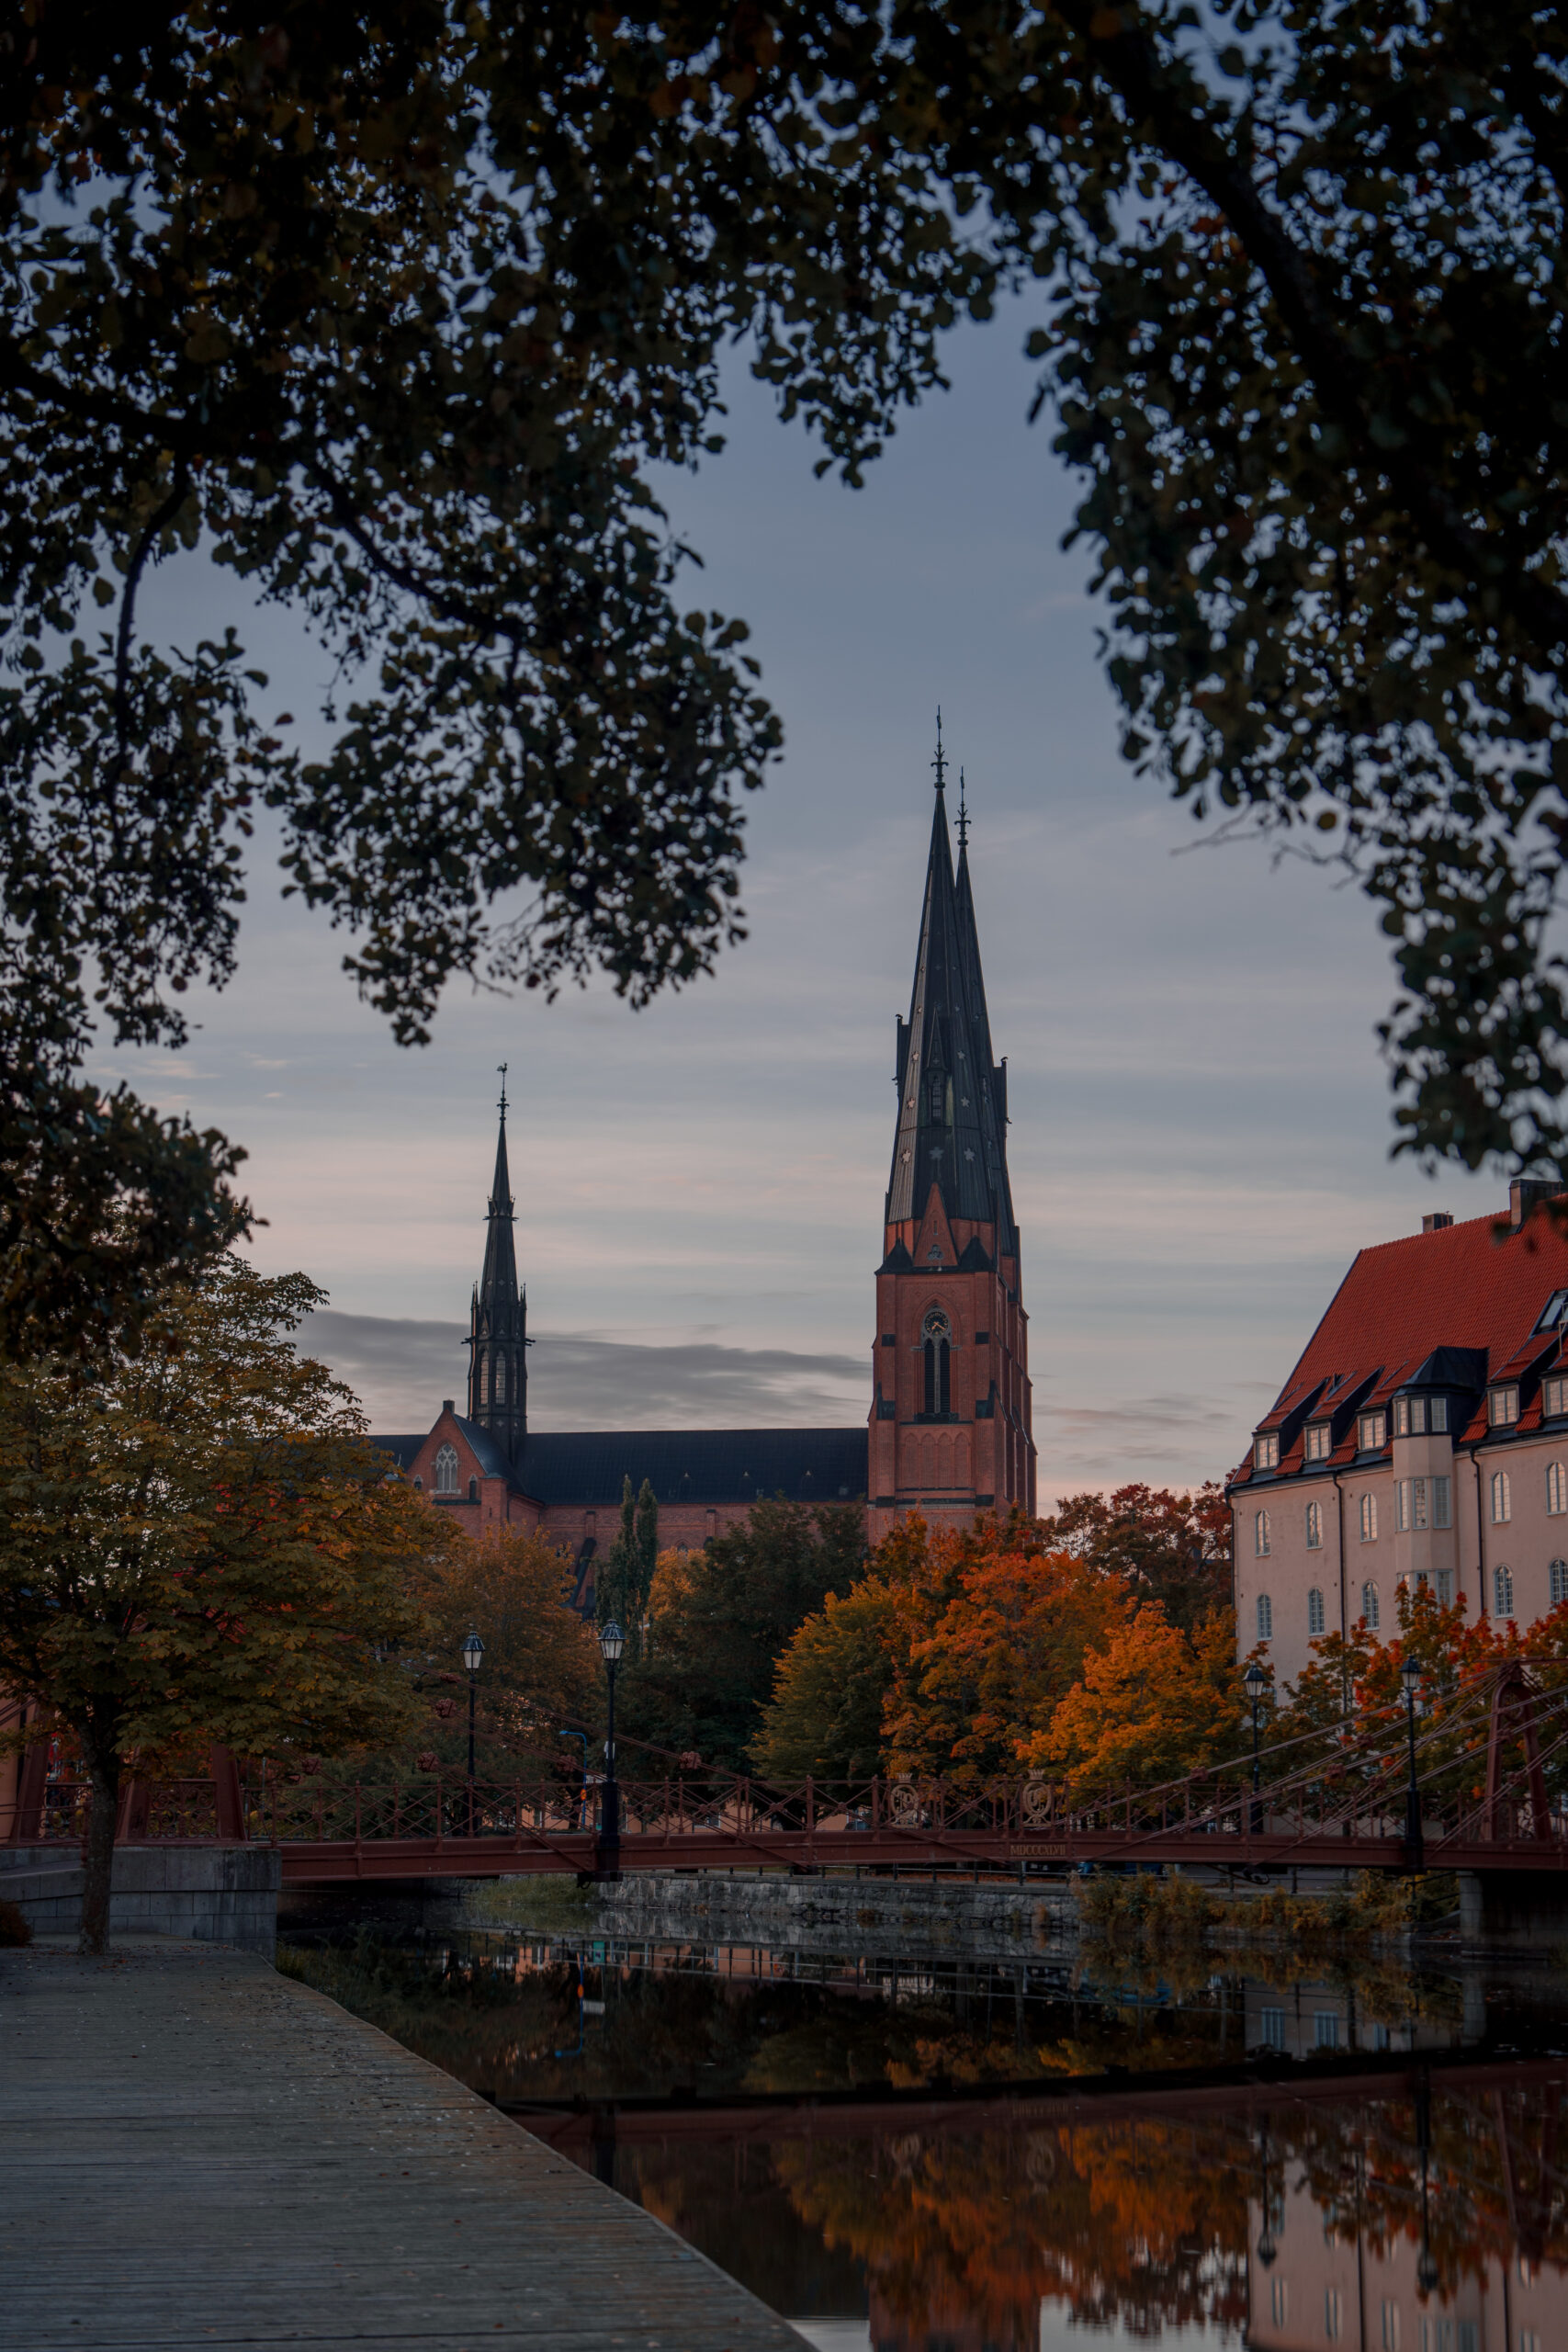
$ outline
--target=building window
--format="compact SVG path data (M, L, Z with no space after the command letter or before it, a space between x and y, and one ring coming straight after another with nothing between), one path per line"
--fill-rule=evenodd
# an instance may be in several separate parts
M456 1450L450 1443L444 1443L435 1455L434 1492L443 1495L456 1495L457 1490L458 1459Z
M1360 1539L1364 1542L1375 1541L1377 1537L1377 1510L1376 1497L1371 1493L1365 1493L1360 1497L1359 1510Z
M1568 1599L1568 1564L1562 1559L1555 1559L1549 1566L1549 1587L1551 1606L1556 1607Z
M479 1498L479 1482L477 1477L470 1477L468 1483L468 1501L477 1503Z
M1316 2011L1314 2015L1314 2046L1318 2049L1337 2049L1339 2043L1339 2018L1337 2011Z
M504 1358L498 1358L494 1363L492 1377L494 1400L498 1403L504 1402L506 1388Z
M1445 1433L1449 1426L1449 1402L1446 1397L1437 1396L1428 1400L1428 1427L1433 1433Z
M1282 2277L1275 2277L1270 2283L1271 2312L1273 2325L1282 2329L1288 2323L1288 2280Z
M1568 1380L1561 1376L1548 1378L1543 1385L1543 1411L1547 1418L1560 1418L1568 1412Z
M412 1483L415 1491L423 1491L423 1480L418 1476L414 1476Z
M1556 1461L1548 1465L1546 1480L1547 1493L1547 1509L1550 1515L1562 1515L1568 1508L1568 1481L1562 1461Z
M1324 1594L1320 1588L1314 1587L1309 1589L1307 1603L1309 1636L1321 1636L1325 1631L1325 1613Z
M1261 1557L1268 1556L1271 1550L1269 1515L1267 1510L1258 1510L1255 1517L1255 1555Z
M1309 1425L1305 1434L1305 1460L1309 1463L1327 1462L1331 1452L1331 1426L1327 1421Z
M1404 1479L1397 1483L1396 1521L1400 1532L1426 1530L1429 1523L1431 1482L1425 1478Z
M1427 1425L1427 1400L1423 1396L1401 1396L1395 1398L1393 1406L1395 1437L1426 1433Z
M1401 2352L1400 2312L1397 2303L1384 2300L1381 2307L1382 2352Z
M947 1316L942 1309L933 1307L926 1314L922 1328L922 1341L924 1359L925 1410L928 1415L946 1415L950 1409L950 1369L951 1329Z
M1507 1565L1498 1564L1494 1570L1494 1593L1495 1613L1497 1618L1506 1620L1514 1617L1514 1585L1511 1568Z
M1435 1528L1447 1529L1451 1525L1451 1478L1446 1475L1432 1478L1431 1485L1433 1508L1432 1522Z
M1535 1328L1538 1332L1561 1327L1568 1308L1568 1289L1559 1289L1551 1294Z
M1330 2342L1338 2342L1342 2335L1342 2301L1340 2290L1329 2288L1325 2290L1325 2338Z
M1379 1624L1379 1600L1377 1586L1374 1581L1369 1580L1363 1584L1361 1590L1361 1614L1369 1630L1377 1631Z
M1386 1421L1384 1414L1381 1411L1362 1414L1359 1418L1358 1436L1359 1451L1367 1452L1381 1451L1385 1443Z
M1257 1619L1258 1639L1261 1642L1269 1642L1272 1637L1272 1607L1270 1596L1263 1592L1257 1597Z
M1285 2010L1281 2007L1265 2007L1259 2012L1259 2030L1262 2046L1281 2052L1285 2045Z
M1277 1430L1258 1434L1255 1439L1255 1467L1264 1471L1277 1469L1279 1462L1279 1436Z
M1495 1428L1511 1426L1518 1421L1519 1414L1519 1391L1517 1384L1504 1384L1490 1390L1488 1399L1488 1414L1490 1425Z
M1497 1471L1493 1474L1491 1480L1491 1519L1493 1524L1503 1524L1511 1521L1511 1485L1509 1474L1505 1471Z
M1307 1504L1305 1515L1306 1544L1308 1548L1321 1548L1323 1541L1323 1508L1320 1501L1314 1501Z

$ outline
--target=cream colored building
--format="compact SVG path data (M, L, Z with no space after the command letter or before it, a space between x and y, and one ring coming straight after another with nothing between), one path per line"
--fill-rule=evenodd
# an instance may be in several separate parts
M1260 1646L1281 1686L1302 1673L1314 1638L1366 1623L1386 1639L1397 1627L1397 1593L1403 1582L1427 1582L1441 1601L1463 1597L1468 1611L1528 1624L1568 1599L1568 1197L1549 1207L1546 1186L1515 1183L1506 1215L1458 1224L1441 1216L1426 1218L1422 1232L1359 1253L1227 1489L1233 1513L1239 1652Z

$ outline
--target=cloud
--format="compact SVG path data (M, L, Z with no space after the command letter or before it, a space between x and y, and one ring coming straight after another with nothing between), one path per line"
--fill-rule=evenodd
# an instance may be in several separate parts
M701 1340L659 1345L622 1341L577 1333L540 1332L530 1356L529 1421L538 1430L581 1429L844 1426L864 1419L869 1384L864 1365L852 1355L803 1353L777 1348L744 1349ZM455 1322L400 1319L325 1310L306 1318L299 1339L355 1390L379 1430L421 1430L432 1423L446 1395L463 1399L467 1373L466 1329Z

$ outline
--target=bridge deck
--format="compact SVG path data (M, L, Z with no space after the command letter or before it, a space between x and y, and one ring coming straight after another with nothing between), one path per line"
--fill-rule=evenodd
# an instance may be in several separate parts
M8 2352L152 2352L308 2341L321 2352L417 2344L423 2352L528 2346L530 2352L597 2352L617 2341L668 2352L800 2352L795 2333L659 2223L377 2030L244 1953L146 1939L96 1962L48 1946L0 1954L0 2130L15 2152L0 2209L0 2345Z
M1407 1866L1399 1837L1322 1835L1280 1828L1218 1835L1177 1829L1070 1831L1055 1837L886 1828L871 1834L819 1828L810 1833L702 1831L629 1833L619 1843L621 1871L744 1868L844 1870L863 1866L1017 1871L1021 1865L1059 1869L1081 1862L1198 1865L1242 1870L1302 1868L1396 1871ZM592 1834L499 1834L474 1836L283 1840L279 1845L285 1885L448 1876L468 1878L603 1871L604 1857ZM1486 1839L1427 1838L1423 1859L1426 1869L1486 1872L1568 1870L1568 1842L1558 1837Z

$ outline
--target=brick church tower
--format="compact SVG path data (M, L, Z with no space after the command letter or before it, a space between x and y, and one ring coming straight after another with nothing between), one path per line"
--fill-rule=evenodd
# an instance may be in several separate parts
M514 1202L510 1191L505 1127L506 1103L503 1064L497 1154L488 1212L487 1237L481 1276L471 1302L468 1418L492 1437L509 1462L519 1464L526 1428L526 1300L518 1284L513 1228Z
M1035 1511L1035 1458L1027 1361L1027 1319L1021 1301L1020 1247L1006 1164L1007 1065L993 1060L967 854L967 821L960 792L958 873L952 863L939 719L935 808L909 1019L897 1022L896 1072L899 1106L885 1219L885 1254L876 1277L877 1331L869 1431L868 1523L873 1542L914 1509L934 1524L967 1525L979 1510Z

